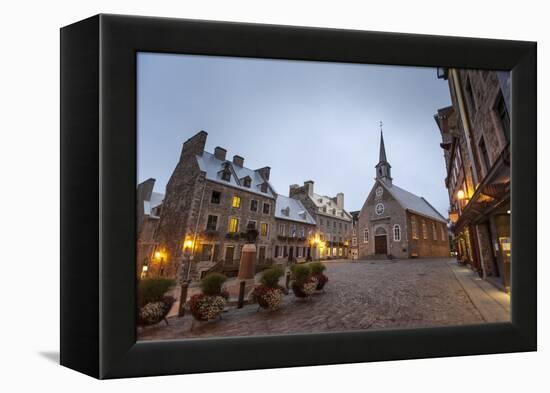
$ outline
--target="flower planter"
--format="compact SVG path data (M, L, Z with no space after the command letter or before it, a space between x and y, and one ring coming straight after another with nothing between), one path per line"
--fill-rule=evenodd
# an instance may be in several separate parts
M279 287L272 288L261 285L255 288L252 294L253 300L256 301L261 308L272 310L276 310L279 309L282 302L283 296L283 289Z
M198 294L192 296L189 302L190 308L191 313L196 320L201 321L206 321L214 319L218 317L223 311L225 307L226 301L222 296L209 296L202 294Z
M148 303L139 310L138 315L138 326L144 326L156 324L165 319L173 304L175 300L172 296L165 296L161 301Z
M317 279L314 277L309 277L305 282L300 284L294 283L292 285L292 289L295 296L299 298L303 298L308 297L313 294L316 290L318 283Z
M325 285L328 281L328 277L322 273L319 273L315 275L314 276L317 281L317 285L316 290L318 291L323 290L323 289Z

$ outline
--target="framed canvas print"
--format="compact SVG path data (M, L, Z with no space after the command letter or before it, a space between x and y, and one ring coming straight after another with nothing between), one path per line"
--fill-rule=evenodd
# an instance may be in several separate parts
M514 352L536 350L536 43L527 42L107 15L99 15L61 29L61 364L97 378L109 378Z

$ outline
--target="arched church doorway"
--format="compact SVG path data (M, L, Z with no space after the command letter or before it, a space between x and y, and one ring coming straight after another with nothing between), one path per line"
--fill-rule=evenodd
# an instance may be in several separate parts
M375 238L374 236L375 244L375 254L380 255L387 255L387 231L382 227L380 227L375 230Z

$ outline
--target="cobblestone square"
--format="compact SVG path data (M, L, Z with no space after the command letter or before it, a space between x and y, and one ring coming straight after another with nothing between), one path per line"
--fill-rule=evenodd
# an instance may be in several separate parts
M272 312L258 309L257 305L245 305L241 310L231 305L222 315L222 319L201 323L194 321L189 312L182 318L168 317L169 325L162 323L138 330L138 340L144 340L289 334L298 333L331 332L387 328L411 328L459 325L501 321L510 318L505 300L495 300L481 287L476 286L476 276L465 268L455 271L456 260L438 258L432 259L381 260L326 262L329 280L324 291L306 300L296 298L291 292L285 297L281 309Z

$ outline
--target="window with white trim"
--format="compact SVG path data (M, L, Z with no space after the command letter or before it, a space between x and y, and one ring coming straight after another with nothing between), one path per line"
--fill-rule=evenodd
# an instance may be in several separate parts
M364 231L364 243L368 243L369 239L369 231L370 230L366 229Z
M401 241L401 230L400 225L396 224L393 227L393 240L397 242L397 241Z

